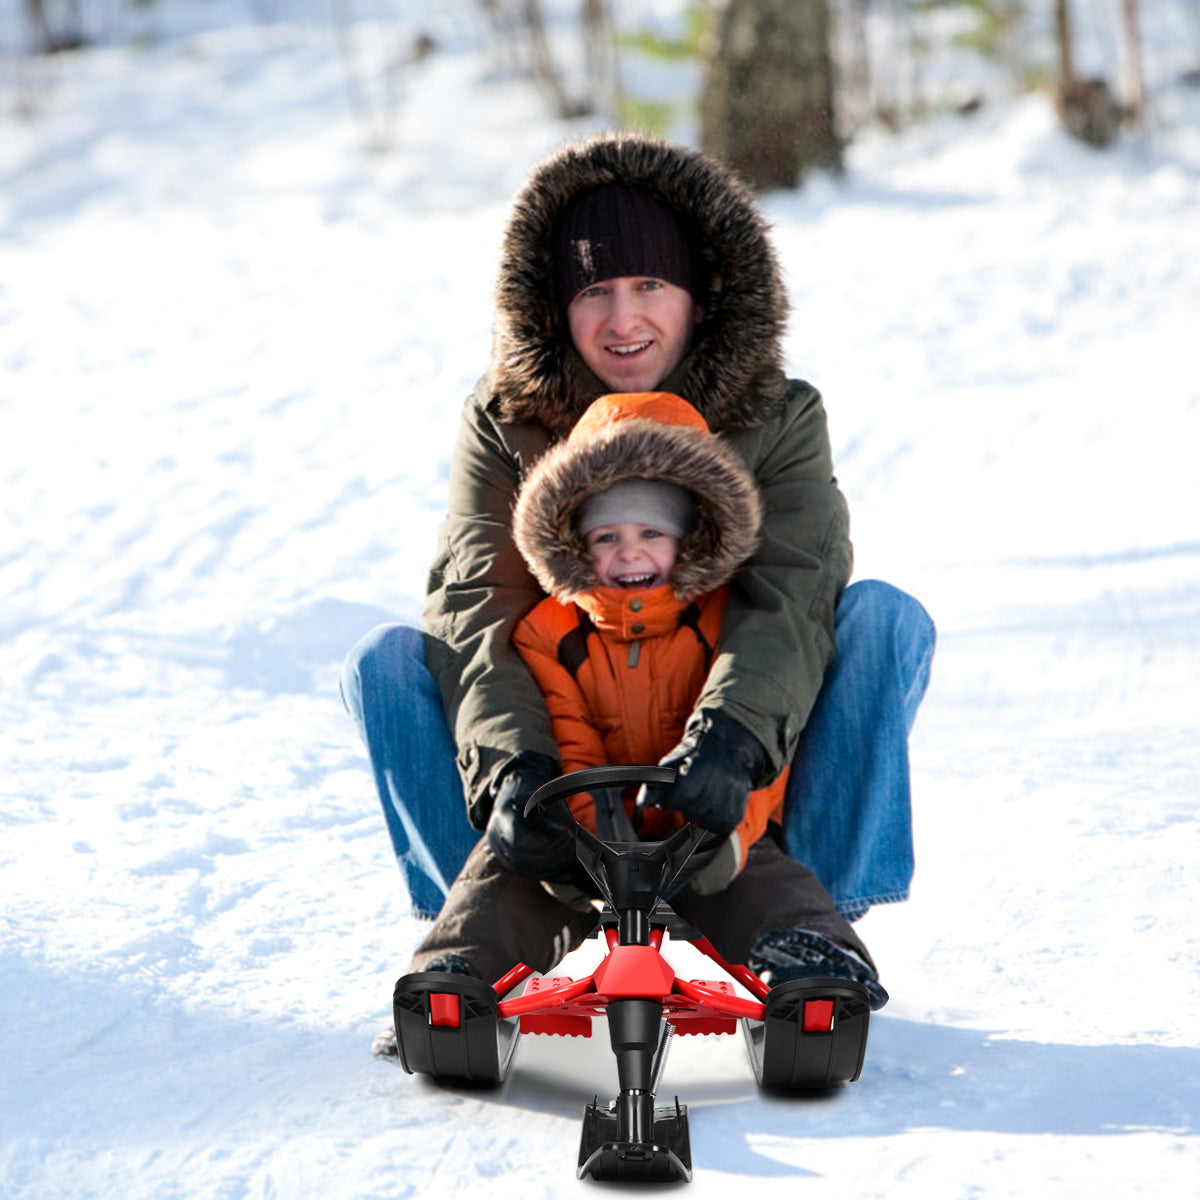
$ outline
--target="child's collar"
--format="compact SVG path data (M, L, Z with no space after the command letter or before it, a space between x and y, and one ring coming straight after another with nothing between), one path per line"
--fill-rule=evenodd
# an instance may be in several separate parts
M657 587L640 589L627 589L600 586L576 597L574 601L592 620L598 630L615 637L619 641L631 641L669 633L677 627L679 614L685 605L675 594L671 584L664 584Z

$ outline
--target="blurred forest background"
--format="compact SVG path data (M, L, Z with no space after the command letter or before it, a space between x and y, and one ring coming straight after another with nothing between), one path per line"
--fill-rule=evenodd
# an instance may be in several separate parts
M611 126L634 126L693 143L726 160L759 189L799 187L813 168L840 172L846 148L869 127L897 130L949 113L969 114L1034 89L1048 93L1066 130L1100 150L1124 133L1143 133L1154 120L1153 88L1200 85L1200 0L910 0L236 0L33 0L0 0L5 12L0 28L0 123L35 118L73 52L85 46L134 43L150 48L186 7L216 20L258 22L266 31L297 22L338 40L349 102L363 122L365 141L378 152L400 152L396 99L422 62L453 41L469 38L487 46L497 72L526 74L537 81L549 110L559 117L598 117ZM1179 54L1170 61L1171 79L1146 79L1142 50L1145 23L1166 21Z

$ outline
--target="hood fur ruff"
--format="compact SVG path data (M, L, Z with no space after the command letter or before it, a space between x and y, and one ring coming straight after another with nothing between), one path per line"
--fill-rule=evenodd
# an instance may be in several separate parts
M705 320L697 327L697 344L665 385L687 396L715 432L759 425L778 407L786 385L780 348L787 316L787 300L776 258L750 190L713 158L643 135L605 133L562 148L536 168L515 200L504 239L496 291L496 317L489 384L493 410L503 422L539 421L556 437L565 437L591 401L607 390L584 364L572 345L552 259L556 227L573 196L601 184L619 183L639 187L674 209L688 226L706 273Z
M600 585L585 544L575 525L575 515L586 498L624 479L657 478L688 488L697 498L697 527L681 540L672 579L675 595L686 603L726 582L756 548L761 517L761 498L750 471L736 451L709 433L700 420L683 424L662 419L673 405L686 414L695 411L678 397L651 393L606 396L597 401L572 437L551 448L535 465L518 495L514 518L514 540L544 590L566 603Z

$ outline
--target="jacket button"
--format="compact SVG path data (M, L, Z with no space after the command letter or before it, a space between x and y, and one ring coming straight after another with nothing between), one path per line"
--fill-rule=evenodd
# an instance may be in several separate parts
M630 603L630 609L635 612L640 612L643 607L643 602L639 599L633 599Z
M631 632L636 635L642 635L645 631L645 625L639 622L632 625Z

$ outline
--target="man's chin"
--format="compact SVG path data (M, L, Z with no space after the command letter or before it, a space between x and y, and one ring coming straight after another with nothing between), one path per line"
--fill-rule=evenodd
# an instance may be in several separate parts
M636 365L631 363L626 369L607 370L600 377L602 382L614 393L641 393L655 391L665 377L656 366L646 363Z

